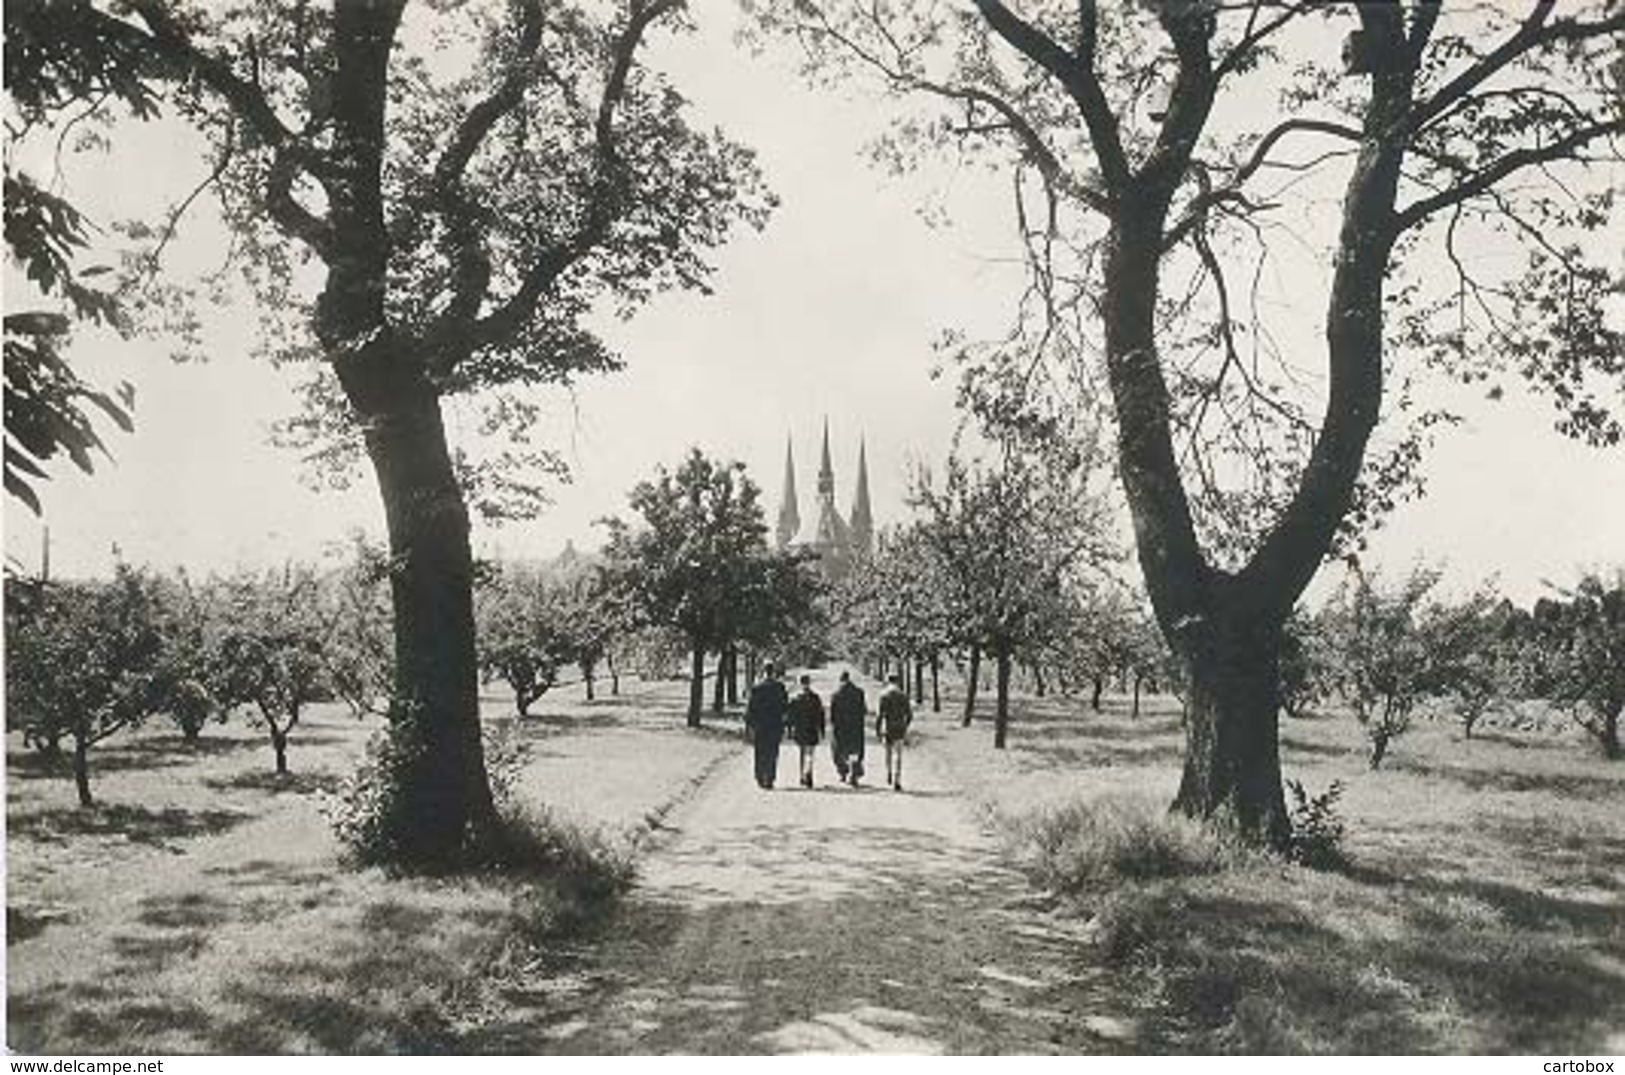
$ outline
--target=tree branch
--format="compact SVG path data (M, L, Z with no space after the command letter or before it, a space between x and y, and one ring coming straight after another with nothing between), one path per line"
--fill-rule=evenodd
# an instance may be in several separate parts
M1417 129L1501 71L1519 57L1537 48L1565 41L1580 41L1625 30L1625 8L1618 7L1606 17L1590 22L1569 19L1547 22L1556 6L1555 0L1537 0L1530 12L1516 30L1501 43L1413 109L1409 122L1412 129Z
M611 68L598 105L594 136L597 170L591 198L579 227L569 239L538 251L516 292L489 314L473 323L471 335L473 349L510 339L531 318L541 298L569 267L605 237L619 209L616 188L621 161L615 145L614 126L616 109L624 96L634 59L644 33L654 22L682 8L685 0L628 0L628 20L611 49Z
M1455 185L1412 203L1396 213L1394 227L1396 234L1416 225L1434 213L1484 193L1513 174L1525 168L1565 159L1587 144L1601 138L1625 134L1625 117L1592 124L1571 131L1563 137L1545 145L1512 150L1474 172Z
M1063 86L1080 110L1104 178L1108 197L1115 198L1127 187L1131 175L1128 159L1121 141L1118 120L1111 110L1094 67L1096 41L1094 0L1079 0L1080 43L1077 54L1070 53L1042 31L1013 12L1000 0L975 0L976 6L990 26L1012 47L1055 77Z
M468 165L497 123L521 105L526 89L538 79L539 71L535 61L542 40L543 22L539 0L525 0L519 5L520 21L516 55L495 90L468 110L433 170L433 189L442 204L453 274L453 296L425 334L430 365L441 375L449 374L472 347L467 333L487 295L492 275L492 262L483 242L479 211L462 180Z

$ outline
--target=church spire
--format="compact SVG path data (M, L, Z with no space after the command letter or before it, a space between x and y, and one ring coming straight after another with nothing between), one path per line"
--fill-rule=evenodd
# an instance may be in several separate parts
M850 561L849 531L835 504L835 482L829 447L828 420L826 416L824 423L818 479L818 518L812 544L823 560L826 572L833 578L844 576Z
M860 442L854 502L850 515L849 526L852 548L855 555L865 556L872 550L873 522L867 473L866 444L861 437Z
M821 460L817 487L820 497L833 496L834 490L834 477L830 454L828 420L826 415L823 425Z
M787 437L783 491L780 510L776 530L777 547L784 548L794 540L801 526L797 502L793 456L792 438Z

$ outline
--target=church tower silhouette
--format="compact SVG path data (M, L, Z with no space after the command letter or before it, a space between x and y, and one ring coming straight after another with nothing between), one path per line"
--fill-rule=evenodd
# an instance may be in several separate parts
M850 521L842 516L836 505L836 483L829 442L829 426L827 416L823 423L821 446L816 484L817 508L811 532L803 534L797 492L792 440L787 442L782 493L775 534L777 546L781 549L799 547L818 552L821 569L832 580L843 578L856 561L865 557L872 551L874 528L867 471L866 443L860 438L856 483Z

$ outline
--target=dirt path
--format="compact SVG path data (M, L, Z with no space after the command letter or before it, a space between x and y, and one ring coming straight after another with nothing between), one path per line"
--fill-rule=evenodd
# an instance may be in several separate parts
M1076 1052L1134 1050L1132 1021L1116 1014L1089 967L1075 929L1037 909L1023 880L998 864L995 848L931 747L929 727L906 761L904 794L873 785L856 790L837 785L827 751L820 749L817 789L795 788L795 747L782 751L778 791L756 788L745 744L675 815L643 864L639 885L612 933L566 967L556 968L513 993L511 1017L483 1045L491 1050L582 1052ZM873 783L883 775L883 758L867 758ZM827 697L835 674L828 671L814 687Z

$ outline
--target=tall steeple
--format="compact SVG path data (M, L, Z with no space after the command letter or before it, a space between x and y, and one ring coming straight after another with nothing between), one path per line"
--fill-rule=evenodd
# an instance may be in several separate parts
M829 451L828 421L825 417L823 433L820 468L818 476L818 497L819 513L814 539L814 546L823 558L827 572L837 578L845 574L849 560L849 539L848 528L835 505L834 474Z
M828 421L826 416L823 425L821 460L817 488L820 498L827 496L832 497L834 492L834 477L830 454Z
M872 551L873 531L873 521L867 473L865 442L860 437L860 450L858 460L854 502L849 519L849 527L852 549L855 556L866 556Z
M776 538L778 547L782 549L790 544L795 538L800 529L801 523L798 510L793 457L792 439L787 437L783 491L780 510L776 528Z

